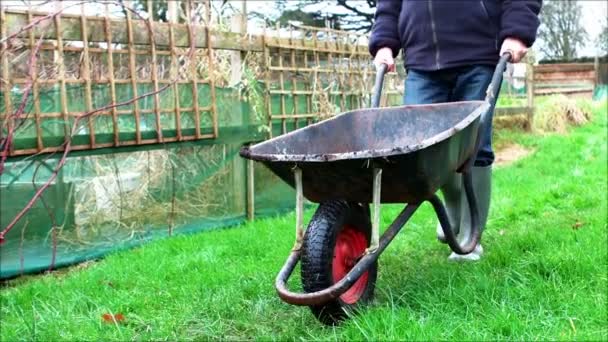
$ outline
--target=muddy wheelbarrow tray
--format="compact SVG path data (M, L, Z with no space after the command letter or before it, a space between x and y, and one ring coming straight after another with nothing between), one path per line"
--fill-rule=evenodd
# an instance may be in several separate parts
M385 67L378 71L372 108L351 111L252 146L243 147L240 154L245 158L261 162L284 181L296 189L296 242L286 262L276 278L275 286L281 299L290 304L308 306L322 323L333 324L345 318L348 312L371 298L375 284L377 259L423 201L429 201L435 210L450 248L458 254L469 254L478 243L481 235L470 171L479 146L483 122L496 98L503 71L509 57L507 53L499 62L485 100L378 108ZM462 173L465 193L469 206L472 224L470 231L460 234L451 228L445 208L436 193L456 171ZM379 238L380 203L406 203L405 207ZM303 294L288 290L287 282L296 265L302 259ZM305 233L302 216L304 198L320 204Z
M381 203L412 203L427 199L467 160L473 151L481 114L485 108L483 100L466 102L367 109L348 112L322 122L292 132L253 146L240 152L243 156L263 163L284 181L295 187L295 168L302 170L303 194L310 201L321 203L329 200L340 199L355 202L372 203L374 169L382 169Z

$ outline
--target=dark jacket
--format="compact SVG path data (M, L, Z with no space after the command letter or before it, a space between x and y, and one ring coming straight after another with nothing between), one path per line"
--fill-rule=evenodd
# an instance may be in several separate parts
M371 34L369 47L370 53L374 56L381 47L390 47L395 57L403 47L406 68L427 71L474 64L496 65L499 55L499 50L504 39L508 37L518 38L529 47L534 43L539 23L538 16L543 0L383 0L378 0L374 23Z

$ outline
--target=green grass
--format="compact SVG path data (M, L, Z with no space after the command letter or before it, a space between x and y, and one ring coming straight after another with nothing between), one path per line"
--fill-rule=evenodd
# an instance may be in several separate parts
M428 204L424 205L381 257L375 302L369 307L338 328L327 328L318 324L306 308L291 306L280 302L273 288L274 278L292 246L294 215L262 220L236 228L156 241L134 250L117 253L87 267L14 281L0 291L1 340L181 340L224 339L423 340L451 339L458 340L608 340L607 295L608 291L607 210L607 114L605 104L596 108L594 121L565 135L534 136L512 131L499 131L497 141L512 141L534 150L534 154L509 166L495 169L491 218L484 239L485 259L475 264L458 264L447 262L448 248L436 242L434 235L435 219ZM117 325L102 322L103 313L124 313L125 321ZM383 206L383 224L388 225L398 212L400 206ZM297 289L298 276L291 281Z
M506 93L504 93L499 97L497 102L496 107L500 108L501 107L523 107L527 105L527 98L523 97L508 96Z

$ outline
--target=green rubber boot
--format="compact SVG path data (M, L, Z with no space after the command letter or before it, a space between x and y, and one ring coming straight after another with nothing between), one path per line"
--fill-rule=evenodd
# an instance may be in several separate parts
M480 227L482 231L484 230L487 222L488 214L490 205L491 191L492 165L482 167L472 167L472 178L473 188L477 202L478 208ZM464 238L471 232L471 221L468 203L464 197L464 192L463 190L462 218L460 226L460 234L464 234ZM474 251L465 255L460 255L453 252L449 257L450 260L461 261L474 261L479 260L484 251L480 243Z
M444 203L450 224L455 234L458 234L461 222L462 204L466 200L464 195L462 177L461 173L455 173L451 178L441 189L444 199ZM445 235L439 222L436 229L437 231L437 238L441 243L446 243Z

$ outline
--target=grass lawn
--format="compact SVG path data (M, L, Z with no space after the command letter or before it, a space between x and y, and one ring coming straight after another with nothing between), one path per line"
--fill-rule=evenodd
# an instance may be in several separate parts
M497 143L512 141L536 152L514 164L495 169L491 217L484 237L485 259L472 265L447 262L448 248L435 240L435 219L429 204L424 204L381 257L375 303L340 327L321 327L306 308L287 305L280 301L273 288L274 278L293 244L294 214L261 220L235 228L157 241L136 249L111 255L101 261L65 272L15 280L0 290L0 340L166 340L235 339L413 340L462 339L471 340L608 340L607 161L607 122L606 103L595 109L595 121L564 135L535 136L511 131L497 132ZM383 206L383 222L386 227L402 206ZM124 320L117 323L105 323L101 316L108 314L124 314ZM299 278L295 275L291 287L298 287Z

